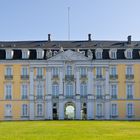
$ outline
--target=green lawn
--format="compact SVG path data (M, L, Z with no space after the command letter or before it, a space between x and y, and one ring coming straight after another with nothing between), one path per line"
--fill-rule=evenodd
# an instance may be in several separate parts
M17 122L0 122L0 140L140 140L140 122L126 121L21 121Z

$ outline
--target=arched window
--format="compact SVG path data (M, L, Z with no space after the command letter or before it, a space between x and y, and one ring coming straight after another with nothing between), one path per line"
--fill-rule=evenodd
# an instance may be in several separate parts
M80 86L80 95L83 96L87 95L87 84L85 83L81 83Z
M72 96L73 96L73 84L69 83L67 84L66 85L66 96L69 96L67 97Z
M56 83L55 82L52 86L52 95L54 96L58 96L59 94L59 85Z

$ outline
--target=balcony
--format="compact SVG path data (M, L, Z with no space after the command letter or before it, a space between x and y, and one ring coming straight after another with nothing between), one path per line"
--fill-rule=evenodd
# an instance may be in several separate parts
M80 78L83 79L87 79L87 75L81 75Z
M58 80L59 78L59 76L58 75L54 75L53 74L52 79Z
M117 95L111 95L112 100L113 99L117 99Z
M96 99L103 99L103 96L101 95L96 95Z
M58 93L56 96L56 94L52 94L52 97L55 98L59 98L59 97Z
M5 75L5 79L8 80L13 80L13 75Z
M96 79L102 79L104 77L101 75L96 75Z
M11 100L12 98L12 96L10 95L6 95L5 98L5 100Z
M37 95L36 98L36 100L42 100L43 99L43 95Z
M81 94L80 97L83 98L87 97L87 94Z
M132 74L130 75L126 75L126 79L129 80L133 80L134 79L134 75Z
M28 96L26 95L22 95L22 100L27 100L28 98Z
M127 99L133 99L133 95L127 95Z
M21 79L24 80L28 80L29 79L29 75L21 75Z
M74 95L65 95L65 98L74 98Z
M118 79L118 75L110 75L110 79L113 80L114 80Z
M65 75L65 80L68 81L74 81L74 75Z
M38 75L37 74L36 79L40 80L43 79L43 75Z

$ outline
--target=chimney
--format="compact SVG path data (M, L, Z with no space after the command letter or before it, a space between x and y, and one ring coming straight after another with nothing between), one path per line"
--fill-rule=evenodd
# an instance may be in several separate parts
M130 34L127 38L128 42L128 44L131 44L131 36Z
M91 34L88 34L88 41L91 41Z
M48 34L48 42L52 41L51 40L51 34Z

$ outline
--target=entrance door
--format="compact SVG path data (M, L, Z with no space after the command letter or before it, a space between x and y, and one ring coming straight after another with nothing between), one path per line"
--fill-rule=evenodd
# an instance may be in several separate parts
M73 104L74 103L67 103L65 106L65 119L70 120L76 119L75 118L75 108Z

